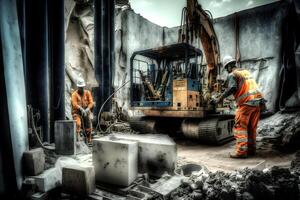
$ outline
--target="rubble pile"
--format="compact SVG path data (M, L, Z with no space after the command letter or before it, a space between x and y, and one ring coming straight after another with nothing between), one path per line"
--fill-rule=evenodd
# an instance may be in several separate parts
M262 199L266 200L270 199L299 199L299 187L300 181L299 177L300 173L300 152L298 152L296 158L292 163L290 169L286 168L274 167L262 171L258 170L248 169L248 168L230 173L220 172L222 171L203 173L194 173L181 184L182 185L170 194L170 199L177 200L211 200L215 199L238 200L243 200Z
M277 139L275 140L277 144L281 146L288 146L297 143L298 140L299 142L300 134L300 111L296 111L298 112L292 112L286 113L282 112L278 112L270 117L263 119L259 122L257 131L258 137L269 138Z

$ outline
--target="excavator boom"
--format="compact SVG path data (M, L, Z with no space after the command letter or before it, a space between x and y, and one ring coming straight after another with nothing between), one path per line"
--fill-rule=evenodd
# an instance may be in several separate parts
M217 76L219 71L218 69L220 61L220 56L219 45L217 37L213 26L212 17L208 15L208 11L203 10L200 4L198 4L197 0L187 0L187 7L183 8L182 14L181 27L179 31L179 42L185 42L191 44L196 38L200 38L201 43L203 48L208 68L208 89L212 90L216 81Z

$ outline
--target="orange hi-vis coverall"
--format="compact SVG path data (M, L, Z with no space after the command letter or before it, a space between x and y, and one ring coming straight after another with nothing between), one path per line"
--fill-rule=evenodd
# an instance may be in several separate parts
M86 90L84 90L82 97L78 92L78 90L77 90L72 93L72 116L76 123L76 130L78 135L81 129L81 126L83 123L85 131L88 137L88 140L90 143L91 139L92 123L90 118L89 115L85 116L84 117L80 111L79 107L81 107L84 109L89 108L91 112L95 104L94 103L93 98L90 91ZM82 118L83 122L81 120Z
M233 71L232 74L235 78L237 85L235 93L233 94L235 98L238 107L236 111L235 120L235 124L233 130L236 141L236 155L243 155L247 156L249 154L254 154L256 150L256 130L260 115L260 105L261 99L263 99L262 95L258 90L258 86L255 80L251 76L250 72L247 70L238 68Z

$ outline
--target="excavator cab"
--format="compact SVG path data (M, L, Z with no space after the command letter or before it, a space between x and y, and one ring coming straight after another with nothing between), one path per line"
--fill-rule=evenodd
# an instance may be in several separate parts
M162 47L134 52L131 58L131 69L130 73L131 77L131 106L142 109L143 108L154 108L158 109L167 108L171 110L197 110L200 106L200 95L202 88L202 75L204 71L202 64L202 51L186 43L180 43Z

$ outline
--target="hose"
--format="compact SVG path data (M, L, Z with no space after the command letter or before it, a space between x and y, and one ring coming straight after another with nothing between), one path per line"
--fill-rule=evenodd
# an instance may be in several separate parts
M42 142L37 132L34 120L33 114L33 110L32 108L28 108L30 109L31 123L33 130L34 133L37 139L39 144L42 148L47 150L54 151L55 149L54 147L54 149L46 147Z
M100 119L102 111L105 105L114 95L116 93L127 84L131 81L129 79L128 81L124 83L114 92L105 100L100 109L98 113L97 119L97 123L96 130L98 129L100 132L104 132L104 133L107 131L102 131L100 125Z

